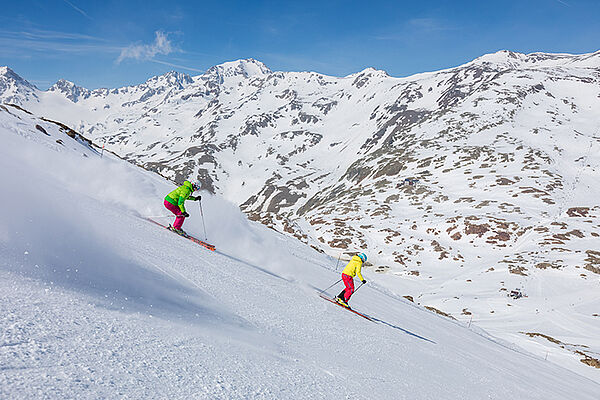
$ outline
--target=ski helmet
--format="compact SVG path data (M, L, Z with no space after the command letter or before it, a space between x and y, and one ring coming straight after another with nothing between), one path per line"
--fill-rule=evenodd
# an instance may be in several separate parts
M365 253L360 253L356 255L363 261L363 263L367 261L367 257Z

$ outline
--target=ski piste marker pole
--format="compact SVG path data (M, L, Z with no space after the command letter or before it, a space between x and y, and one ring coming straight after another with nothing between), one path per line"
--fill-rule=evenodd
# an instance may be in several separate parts
M204 232L204 236L205 240L208 240L207 237L205 225L204 219L203 212L201 204L201 200L197 203L199 204L202 220Z
M105 137L101 152L101 158L103 158L103 154L105 147L105 145L107 140Z

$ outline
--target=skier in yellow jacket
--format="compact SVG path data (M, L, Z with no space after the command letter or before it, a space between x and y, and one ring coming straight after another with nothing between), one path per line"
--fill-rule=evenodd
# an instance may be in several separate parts
M366 282L361 273L361 269L363 264L367 261L367 257L364 253L360 253L352 257L352 258L342 272L342 279L345 285L345 289L336 297L336 301L345 306L348 307L348 302L350 298L354 291L354 275L365 284Z

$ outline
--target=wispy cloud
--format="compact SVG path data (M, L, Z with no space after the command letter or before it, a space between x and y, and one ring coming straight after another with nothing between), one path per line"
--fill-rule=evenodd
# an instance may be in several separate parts
M20 57L31 57L34 53L54 56L58 53L119 53L123 47L116 46L109 43L104 39L82 34L46 30L33 29L25 31L0 30L0 55L5 54L11 54Z
M177 68L188 70L196 72L203 73L205 72L205 70L197 69L198 68L189 67L178 64L171 63L159 60L153 59L152 58L152 62Z
M555 0L558 2L566 6L569 6L570 8L571 5L565 1L561 0Z
M63 40L96 41L105 41L104 39L88 35L70 32L53 31L49 30L35 29L31 29L26 31L6 30L0 30L0 36L34 40L35 39L47 40L59 39Z
M134 59L148 61L190 71L202 73L204 70L190 66L186 66L187 60L182 60L179 64L155 59L156 56L184 52L172 44L167 34L160 31L155 32L155 41L150 44L135 44L125 47L102 38L76 33L36 29L22 30L0 30L0 58L7 57L14 57L22 59L58 58L67 55L85 55L89 54L104 55L115 61L117 64L127 59Z
M82 15L88 19L92 20L92 18L84 11L80 8L76 6L72 3L67 0L62 0Z
M155 41L151 44L134 44L122 49L120 54L116 61L117 64L126 59L147 60L152 60L157 54L168 55L176 50L172 45L166 34L160 31L155 31Z

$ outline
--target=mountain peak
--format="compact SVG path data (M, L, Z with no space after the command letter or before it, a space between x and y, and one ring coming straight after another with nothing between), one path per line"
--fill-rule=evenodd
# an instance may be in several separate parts
M351 75L351 76L355 76L366 75L373 77L378 77L385 78L389 77L389 75L386 71L377 69L373 67L368 67L363 70L357 73Z
M71 87L75 87L76 85L72 82L62 78L58 80L49 90L53 90L51 89L54 88L58 86Z
M0 66L0 75L3 76L17 75L18 76L12 69L7 66Z
M211 68L205 73L208 75L217 75L223 77L242 76L246 78L256 76L263 76L271 74L272 72L265 64L257 60L250 58L244 59L222 63Z
M90 96L90 92L88 89L78 86L72 82L61 78L52 86L47 90L50 92L56 92L64 94L67 98L73 102L76 102L83 98L87 98Z
M7 66L2 66L0 69L0 79L5 78L3 79L16 83L14 84L22 85L26 86L32 89L36 89L36 87L23 78L12 70L12 69Z
M146 81L147 84L154 83L167 83L168 85L172 85L177 86L181 88L188 84L193 83L193 80L191 76L187 74L175 71L170 71L162 75L156 76L151 78Z
M511 68L517 68L527 61L527 55L520 53L507 50L500 50L500 51L493 53L486 54L477 58L469 63L467 64L490 65L500 65L505 66Z
M7 66L0 66L0 75L4 75L10 72L15 73Z
M506 50L502 50L495 53L487 54L477 58L468 64L493 65L497 65L507 67L513 69L526 67L526 68L534 66L539 67L553 67L577 64L583 67L597 67L599 63L598 58L600 51L594 53L582 54L552 53L537 52L527 54Z
M2 66L0 69L0 98L5 102L21 105L31 97L37 97L36 93L38 90L36 86L24 79L7 66Z

